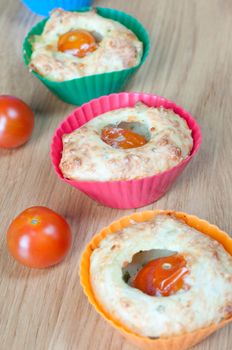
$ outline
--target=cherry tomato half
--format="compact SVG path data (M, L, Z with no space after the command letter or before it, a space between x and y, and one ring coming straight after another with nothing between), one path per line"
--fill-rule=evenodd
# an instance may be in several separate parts
M58 42L58 50L62 52L69 53L80 58L84 57L88 54L96 50L97 46L96 41L92 34L87 31L81 30L75 30L66 33L60 36Z
M176 255L156 259L149 262L137 273L132 283L133 287L138 289L149 295L156 296L168 296L174 294L181 289L188 289L188 286L184 283L184 278L189 272L185 258L179 254L174 254Z
M60 262L67 254L71 246L72 238L70 228L68 224L63 217L48 208L40 206L32 207L27 209L18 215L12 222L8 229L7 236L7 242L8 248L13 257L21 263L30 267L37 268L43 268L51 266Z
M5 95L1 95L0 98L0 148L14 148L19 146L25 143L30 137L32 133L34 125L34 115L30 107L25 103L19 99L13 96Z
M124 129L117 127L110 127L106 126L102 131L101 135L101 139L106 143L114 148L119 148L123 149L134 148L140 147L147 143L147 142L144 136L138 134L130 130Z

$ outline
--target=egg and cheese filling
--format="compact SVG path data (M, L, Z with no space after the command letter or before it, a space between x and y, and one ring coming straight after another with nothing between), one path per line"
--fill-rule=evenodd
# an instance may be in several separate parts
M139 102L135 107L130 107L113 110L97 117L93 119L71 133L63 136L63 146L62 157L60 163L60 168L64 176L69 179L81 181L104 181L127 180L140 178L154 175L169 169L178 164L190 154L193 146L193 140L190 129L185 120L176 114L171 110L160 108L149 107Z
M135 333L149 337L167 337L193 331L220 321L232 315L232 257L225 250L221 244L172 216L161 214L149 221L139 223L135 222L120 231L107 235L91 255L90 268L91 285L96 298L102 307L116 320ZM152 254L146 257L143 264L136 270L135 266L141 259L141 254L150 250ZM134 267L129 265L134 261ZM157 256L153 255L158 252Z
M32 52L30 67L42 76L50 80L59 82L96 74L122 70L138 65L142 57L143 51L143 44L132 31L118 22L98 15L95 11L79 12L71 12L57 9L52 12L50 17L46 23L41 35L36 35L31 38Z

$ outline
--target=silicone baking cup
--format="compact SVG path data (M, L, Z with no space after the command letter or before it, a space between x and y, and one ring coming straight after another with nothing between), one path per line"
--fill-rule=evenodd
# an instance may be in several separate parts
M93 1L94 0L21 0L27 8L31 10L33 12L39 15L46 16L48 16L50 12L51 11L55 8L61 8L65 10L75 10L92 5Z
M139 40L143 42L143 55L139 64L131 68L107 73L93 75L60 82L54 82L43 77L34 71L31 72L51 91L62 100L68 103L76 105L80 105L94 98L104 95L123 90L125 86L132 76L145 61L148 54L150 46L149 37L144 27L133 17L127 14L114 9L97 7L96 9L98 14L104 17L120 22L135 33ZM27 66L29 65L32 53L32 47L30 43L30 38L34 35L40 35L42 32L46 22L49 19L45 19L32 28L26 37L23 46L23 55L24 61ZM92 8L79 10L79 12L88 11Z
M132 215L124 217L105 228L96 235L93 238L86 248L82 256L80 264L80 281L84 291L90 303L101 316L107 321L125 337L131 342L142 349L147 350L185 350L195 345L207 337L220 328L232 321L232 317L224 320L217 324L213 324L207 327L199 329L193 332L183 334L178 336L174 336L167 338L163 338L153 339L138 335L134 333L112 317L96 299L91 286L90 271L90 260L93 250L99 246L100 241L110 234L117 232L131 224L131 220L138 222L148 221L160 213L172 214L178 218L185 221L185 223L216 240L221 243L228 252L232 255L232 239L224 232L217 227L197 217L181 212L156 210L154 211L146 211L132 214Z
M104 205L114 208L123 209L142 207L151 203L163 196L193 157L194 157L199 149L201 142L201 136L200 129L196 122L189 113L174 103L162 97L154 95L142 93L124 92L125 93L114 94L102 97L91 101L76 109L62 122L54 134L51 146L51 157L54 168L60 179L82 191L90 197ZM148 106L157 107L163 106L164 108L171 109L181 117L185 119L189 127L192 131L193 143L193 147L189 156L176 166L166 171L153 176L133 180L121 181L96 182L86 181L75 181L64 178L59 168L63 148L62 141L62 135L70 133L81 126L99 115L115 109L126 107L133 107L139 100Z

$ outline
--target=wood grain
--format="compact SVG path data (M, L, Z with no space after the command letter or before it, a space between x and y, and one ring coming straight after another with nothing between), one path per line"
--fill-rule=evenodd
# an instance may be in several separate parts
M94 202L73 188L59 181L52 169L49 157L49 146L53 132L60 122L73 108L57 99L29 73L23 64L21 54L22 41L27 32L40 18L27 10L18 0L0 0L0 58L1 62L0 93L13 94L23 99L33 107L36 115L36 124L33 137L29 143L19 149L11 151L0 151L1 166L0 171L0 220L1 224L0 247L0 350L132 350L133 348L92 310L80 287L78 275L78 265L81 252L94 233L112 221L132 211L122 211L106 208ZM232 156L232 86L231 82L232 62L232 0L126 0L98 0L95 4L110 7L114 7L130 13L138 18L147 28L151 37L152 46L148 60L129 85L128 90L141 91L159 94L171 99L191 112L196 118L201 126L203 134L203 144L199 154L165 197L147 208L156 208L181 210L197 215L210 221L230 233L232 229L232 192L231 188L232 168L231 164ZM38 271L25 268L16 263L7 253L5 236L7 228L13 217L25 208L34 205L44 205L54 209L66 217L72 227L74 239L73 249L64 262L54 268ZM227 326L196 347L195 350L230 350L232 346L232 326Z

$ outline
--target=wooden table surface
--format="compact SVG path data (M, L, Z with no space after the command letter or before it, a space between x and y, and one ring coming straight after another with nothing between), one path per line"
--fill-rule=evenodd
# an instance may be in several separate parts
M0 56L1 60L0 93L13 94L26 101L35 110L36 120L33 136L29 143L18 149L12 151L0 150L0 157L0 192L0 220L1 224L0 249L0 350L67 350L131 350L135 348L129 344L98 316L90 306L80 287L78 272L80 255L86 244L98 230L112 221L131 212L115 210L101 206L70 186L61 182L54 173L49 156L49 147L53 132L60 122L74 107L61 102L34 78L24 66L21 55L22 41L27 32L41 18L32 14L17 0L0 0ZM152 45L150 54L145 64L128 86L129 91L140 91L159 94L171 99L191 112L196 118L202 128L203 142L200 152L171 189L162 199L147 208L154 208L182 210L206 219L230 233L232 229L232 192L231 188L232 168L231 162L232 134L232 86L231 82L232 62L232 0L98 0L95 5L118 8L134 15L142 22L149 31ZM6 231L13 217L24 209L34 205L45 205L55 210L66 217L72 228L74 240L72 251L64 262L53 268L42 270L34 270L21 266L10 257L6 248ZM226 327L195 347L196 350L232 350L232 325Z

